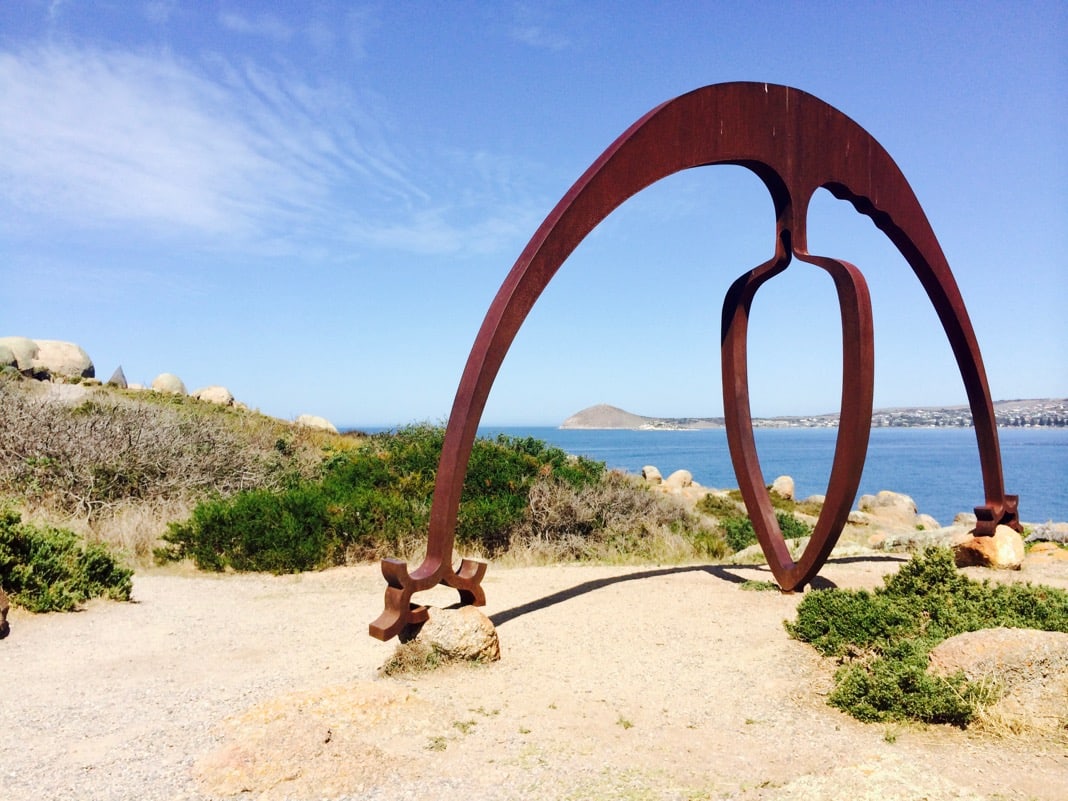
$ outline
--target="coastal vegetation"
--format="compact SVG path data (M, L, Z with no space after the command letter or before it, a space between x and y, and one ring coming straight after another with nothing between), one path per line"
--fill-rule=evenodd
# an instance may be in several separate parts
M119 565L114 555L101 545L81 542L71 531L57 528L37 526L22 522L20 515L9 510L0 510L0 586L9 594L13 602L33 612L70 611L91 598L104 597L116 600L130 600L132 571Z
M957 571L951 551L932 547L917 555L884 580L885 585L872 591L831 588L807 594L798 607L796 621L785 624L790 635L813 646L817 651L840 662L829 703L865 722L906 720L967 726L982 708L997 698L998 687L968 682L962 672L943 677L928 671L930 651L939 643L958 634L996 627L1023 628L1068 632L1068 591L1032 584L977 582Z
M299 426L239 408L218 406L181 395L25 381L9 374L0 381L0 502L34 523L69 530L132 566L187 559L201 569L290 572L397 555L416 558L425 540L435 476L444 434L441 426L417 425L375 435L341 435ZM730 551L718 522L650 489L638 478L607 470L602 463L573 457L534 438L499 438L475 442L456 525L458 547L468 554L533 563L580 559L616 562L671 561L717 558Z
M46 385L0 376L0 585L17 605L35 611L70 610L94 597L130 599L132 569L181 560L201 570L295 572L395 556L418 560L424 546L444 428L424 423L377 434L338 434L295 425L240 408L223 407L182 396L90 386ZM585 561L640 564L717 560L756 542L740 493L709 493L692 508L633 475L606 469L604 463L572 456L535 438L502 436L475 441L456 520L457 551L519 565ZM969 684L962 675L939 677L927 671L930 649L957 633L1002 625L1068 631L1068 593L1040 586L979 584L958 573L949 550L927 550L872 592L831 589L807 593L787 631L840 663L830 702L860 719L870 721L916 720L965 726L994 695L997 688ZM770 494L785 537L806 537L819 505ZM744 589L774 589L774 585L754 581Z

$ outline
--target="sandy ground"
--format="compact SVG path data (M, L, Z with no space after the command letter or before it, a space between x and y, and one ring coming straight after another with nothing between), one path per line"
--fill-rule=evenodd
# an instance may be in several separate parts
M1003 739L950 729L861 724L825 705L833 667L782 629L802 596L740 590L741 580L769 578L763 569L738 567L629 567L490 568L484 586L503 649L501 662L483 667L453 667L409 679L378 679L376 671L396 647L367 637L367 625L381 610L383 582L375 565L293 576L213 576L151 572L135 577L135 604L95 602L78 614L35 616L13 609L11 636L1 642L0 799L204 799L208 798L497 799L901 799L1068 799L1068 756L1063 747L1028 739ZM900 563L896 556L831 561L821 575L843 587L873 586ZM440 588L422 598L441 607L455 601L454 592Z

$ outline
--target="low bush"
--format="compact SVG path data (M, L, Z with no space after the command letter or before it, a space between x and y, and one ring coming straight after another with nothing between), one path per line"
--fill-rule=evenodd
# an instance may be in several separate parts
M948 548L929 548L912 559L874 591L831 589L811 592L799 603L796 621L785 625L792 636L813 645L821 654L841 660L829 702L863 721L909 720L965 726L989 696L989 689L968 684L962 675L937 677L927 673L928 654L936 644L959 633L1003 626L1068 632L1068 591L1038 585L977 583L958 571Z
M87 390L82 400L72 403L49 396L49 385L0 380L0 494L15 498L26 507L93 520L132 503L155 503L216 493L226 495L245 489L280 486L296 475L308 475L313 463L307 456L315 450L302 443L313 435L254 413L218 407L185 397L147 393L130 394L102 387Z
M188 521L172 524L156 557L163 561L191 557L200 569L267 570L273 572L291 572L396 553L407 540L425 535L444 432L442 428L420 425L370 437L359 447L337 452L323 462L318 478L296 482L281 491L255 490L200 505ZM457 543L491 555L507 549L513 529L524 520L530 488L539 481L553 481L577 489L598 482L605 472L602 463L571 456L534 438L500 437L475 441L461 498L456 531Z
M132 587L131 571L119 565L111 554L100 544L83 544L71 531L49 527L40 527L21 522L20 514L0 509L0 583L15 604L34 612L69 611L92 597L105 597L117 600L129 600Z
M542 478L530 488L525 518L512 529L509 550L542 561L577 559L619 561L624 555L637 560L645 558L664 559L717 558L727 553L723 537L675 500L651 490L644 481L620 472L605 472L597 482L578 484Z

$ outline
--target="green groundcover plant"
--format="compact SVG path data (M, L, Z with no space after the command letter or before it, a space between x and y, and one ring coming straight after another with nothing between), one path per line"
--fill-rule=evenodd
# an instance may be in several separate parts
M129 601L132 587L131 571L119 565L111 554L100 544L84 544L72 531L50 527L40 527L22 522L20 514L0 509L0 583L15 604L34 612L70 611L90 598L101 597Z
M721 531L727 545L731 551L738 552L758 542L754 527L741 500L740 493L734 492L728 497L710 493L700 500L697 505L698 510L717 519ZM771 496L780 530L785 539L799 539L811 535L813 528L793 514L794 509L802 507L773 494Z
M1039 585L978 583L959 572L949 549L931 547L914 557L874 591L833 589L810 592L798 606L796 621L785 623L790 635L841 661L828 702L863 721L911 720L967 726L980 704L990 701L997 689L968 683L962 673L943 678L927 672L929 653L937 644L957 634L988 628L1009 627L1068 632L1068 591Z

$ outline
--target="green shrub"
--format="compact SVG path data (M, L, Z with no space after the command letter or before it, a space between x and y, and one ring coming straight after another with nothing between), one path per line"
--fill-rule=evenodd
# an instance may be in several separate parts
M810 643L823 655L836 657L844 663L836 675L836 687L828 701L864 721L908 719L966 725L975 712L976 703L984 700L984 689L968 685L961 676L937 677L927 674L927 655L936 644L959 633L1003 626L1068 632L1068 591L1029 584L992 585L971 580L956 569L951 551L943 548L929 548L912 559L874 591L831 589L811 592L799 603L796 622L785 624L792 637Z
M91 597L105 597L117 600L129 600L132 587L131 571L118 565L115 559L99 544L82 544L74 533L63 529L33 526L22 522L19 514L9 511L0 511L0 584L9 594L13 602L33 612L70 611Z
M728 545L732 551L736 552L757 543L758 539L751 521L748 517L739 516L726 518L720 521ZM812 531L811 527L788 512L776 511L775 515L784 539L798 539L810 535Z
M743 503L730 497L714 493L708 493L696 503L696 510L720 520L737 517L745 517L745 507Z
M155 553L160 561L191 557L199 568L293 572L337 564L346 560L393 553L405 539L426 534L437 468L444 439L443 428L421 424L370 437L358 447L334 453L322 462L318 478L293 482L282 491L253 490L200 505L188 521L172 525L164 538L168 544ZM474 443L458 512L456 541L492 554L507 548L512 530L524 520L530 488L538 481L551 480L576 488L598 482L605 472L603 463L575 457L535 439L500 436L493 440L479 439Z

